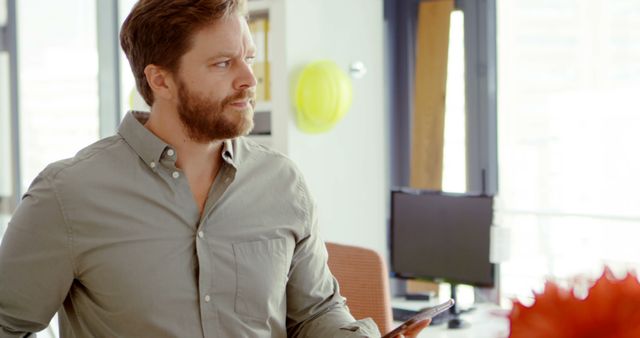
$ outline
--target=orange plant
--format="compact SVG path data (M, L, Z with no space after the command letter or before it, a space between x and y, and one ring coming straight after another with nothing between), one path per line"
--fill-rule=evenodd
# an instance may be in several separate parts
M544 292L535 296L535 302L530 308L516 301L509 316L510 322L510 338L640 338L640 284L635 276L629 273L622 279L616 279L609 269L605 269L604 273L591 287L586 298L582 299L575 296L573 290L562 289L553 283L547 282Z

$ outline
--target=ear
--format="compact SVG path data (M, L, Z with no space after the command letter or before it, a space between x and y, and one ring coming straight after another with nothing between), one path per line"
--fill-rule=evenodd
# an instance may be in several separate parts
M145 67L144 72L148 83L154 94L154 98L162 98L166 100L171 100L174 96L176 92L176 87L172 77L170 73L161 67L156 65L150 64Z

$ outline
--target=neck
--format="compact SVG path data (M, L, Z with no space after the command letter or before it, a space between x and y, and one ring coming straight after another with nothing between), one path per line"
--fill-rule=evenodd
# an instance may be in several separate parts
M220 155L222 148L223 141L215 141L204 143L196 142L189 138L181 121L176 111L164 108L162 105L153 105L149 119L145 124L145 127L165 142L174 148L178 156L176 166L184 171L195 172L209 171L213 168L217 167L220 161Z

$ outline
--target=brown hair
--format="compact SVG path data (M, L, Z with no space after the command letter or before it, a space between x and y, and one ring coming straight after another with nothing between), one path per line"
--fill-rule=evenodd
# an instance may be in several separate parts
M120 43L128 59L136 81L136 87L148 105L152 105L154 100L153 93L147 81L144 72L145 67L150 64L159 66L173 73L178 73L180 59L191 47L191 38L196 31L224 17L235 13L247 17L246 0L140 0L134 6L122 26L120 36Z

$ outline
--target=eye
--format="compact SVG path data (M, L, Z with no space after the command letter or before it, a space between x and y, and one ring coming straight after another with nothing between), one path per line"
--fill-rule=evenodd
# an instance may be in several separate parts
M255 61L256 57L254 56L249 56L245 58L245 62L250 65L253 65Z
M212 65L213 67L222 68L227 68L229 67L231 62L230 60L225 60L227 61L218 62Z

